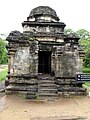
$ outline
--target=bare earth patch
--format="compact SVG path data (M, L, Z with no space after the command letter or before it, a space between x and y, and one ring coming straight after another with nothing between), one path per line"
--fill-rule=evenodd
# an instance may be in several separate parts
M86 120L86 118L82 117L77 116L79 117L75 116L51 116L49 117L43 117L31 118L31 120Z
M0 100L1 104L0 105L1 105L0 109L2 109L0 113L0 120L71 120L76 120L75 118L79 118L77 120L90 120L90 98L88 97L83 97L67 98L61 98L57 101L34 101L23 99L15 95L9 95L7 96L2 96ZM1 102L4 101L5 103Z

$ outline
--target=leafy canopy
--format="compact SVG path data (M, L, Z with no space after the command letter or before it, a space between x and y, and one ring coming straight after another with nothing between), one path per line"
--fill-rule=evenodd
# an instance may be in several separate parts
M84 29L81 29L77 31L76 32L71 29L66 29L65 32L65 34L68 34L73 32L77 34L78 34L78 35L80 38L79 43L82 47L85 52L85 56L83 62L84 60L84 66L86 67L90 67L90 32Z
M7 45L6 41L0 38L0 64L4 64L7 63L7 56L6 43Z

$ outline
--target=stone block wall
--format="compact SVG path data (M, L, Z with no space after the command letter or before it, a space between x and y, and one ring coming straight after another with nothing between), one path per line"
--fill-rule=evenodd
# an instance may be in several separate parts
M31 56L29 54L29 49L31 48L27 47L19 47L16 52L15 54L13 67L14 69L14 74L18 75L19 74L29 74L30 72L30 61L32 65L32 59L31 61L29 60Z
M69 51L64 51L60 57L60 65L61 67L59 73L60 71L60 76L63 77L75 77L76 74L80 72L81 72L81 68L80 61L79 53L77 50L76 52L74 51L75 52Z

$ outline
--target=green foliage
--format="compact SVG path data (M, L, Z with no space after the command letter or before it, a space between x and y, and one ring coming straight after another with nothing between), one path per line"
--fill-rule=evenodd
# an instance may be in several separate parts
M76 32L79 36L80 38L79 42L81 46L82 46L85 51L86 52L90 50L90 32L84 29L81 29Z
M74 33L78 34L78 35L80 38L79 43L82 47L85 52L84 63L84 67L90 67L90 32L84 29L81 29L77 31ZM65 32L65 34L68 34L74 32L72 29L66 29Z
M83 29L80 30L76 33L78 33L80 37L79 43L80 41L80 44L83 48L85 52L84 63L85 68L86 67L90 67L90 32L87 31Z
M80 38L79 42L80 44L83 48L85 52L85 56L83 60L84 60L84 66L86 67L90 67L90 32L86 31L88 30L81 29L80 30L76 32L79 36Z
M39 101L39 95L36 93L35 97L37 101L38 103Z
M0 74L0 81L1 81L5 80L7 75L8 75L7 70L8 69L5 69L1 71Z
M65 29L64 32L66 35L74 32L72 29Z
M90 69L90 51L87 51L83 60L84 64L85 67L89 67Z
M79 40L80 45L82 46L85 52L90 51L90 35L88 38L82 39Z
M24 93L20 93L17 95L23 99L26 99L27 97L28 96Z
M84 67L83 69L83 73L90 73L90 68Z
M6 45L6 41L1 39L0 37L0 64L4 64L7 63L8 59L7 61L7 54Z
M80 39L84 39L84 40L89 37L90 33L89 31L88 33L88 31L84 29L81 29L75 32L79 35Z

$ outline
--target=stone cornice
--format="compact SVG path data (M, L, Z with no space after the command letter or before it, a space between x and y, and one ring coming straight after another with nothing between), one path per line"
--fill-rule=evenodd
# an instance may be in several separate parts
M35 25L40 26L53 26L56 27L54 26L59 27L63 27L63 28L67 25L62 22L40 22L28 21L24 21L22 24L22 26L26 25L33 26L37 26Z

